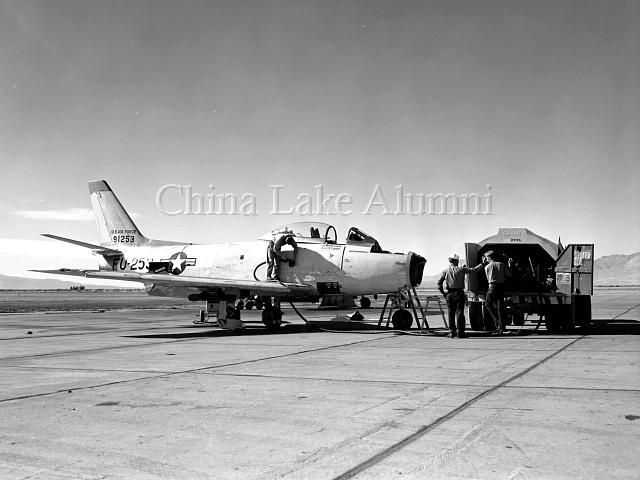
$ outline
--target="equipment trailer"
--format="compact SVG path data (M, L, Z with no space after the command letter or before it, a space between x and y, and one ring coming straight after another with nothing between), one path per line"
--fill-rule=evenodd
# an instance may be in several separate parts
M571 244L565 248L524 228L500 228L497 234L478 243L465 243L466 264L471 267L479 264L485 252L492 251L506 264L509 258L513 259L512 274L505 286L505 300L503 310L503 322L521 327L529 315L538 315L544 322L549 333L570 333L575 327L588 328L591 322L591 296L593 292L593 244ZM469 322L472 330L492 330L496 328L492 317L484 305L488 284L485 272L482 270L468 276Z

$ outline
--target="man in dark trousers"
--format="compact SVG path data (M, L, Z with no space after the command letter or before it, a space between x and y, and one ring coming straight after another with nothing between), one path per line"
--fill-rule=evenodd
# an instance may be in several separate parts
M270 240L268 244L267 253L267 279L270 280L273 278L273 273L275 266L276 259L274 249L274 241Z
M488 289L485 302L485 306L492 317L496 328L492 333L501 334L505 327L504 318L504 296L506 280L512 276L511 266L513 261L510 257L508 260L508 265L496 260L496 256L493 251L487 251L483 257L486 261L485 271L488 282Z
M483 268L484 263L472 268L458 266L459 262L459 257L456 253L449 257L450 266L443 271L441 276L437 283L438 289L444 296L446 300L448 308L448 320L450 332L447 337L454 338L466 338L465 329L465 324L464 309L466 298L464 291L464 283L465 275L478 271ZM445 294L444 285L445 281L447 291Z

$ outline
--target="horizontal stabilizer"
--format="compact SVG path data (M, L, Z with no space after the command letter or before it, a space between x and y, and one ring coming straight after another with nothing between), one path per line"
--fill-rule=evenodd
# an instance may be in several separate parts
M49 274L66 275L75 276L79 276L86 277L86 271L84 270L64 268L52 270L27 270L31 272Z
M56 240L68 243L93 250L96 254L114 256L122 255L122 252L119 250L76 240L51 234L41 234L42 236Z

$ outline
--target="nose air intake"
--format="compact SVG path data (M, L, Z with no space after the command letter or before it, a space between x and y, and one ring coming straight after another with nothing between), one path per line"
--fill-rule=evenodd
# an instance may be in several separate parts
M426 263L426 259L421 256L416 254L410 251L408 255L409 259L407 273L407 284L413 287L419 286L422 280L424 267Z

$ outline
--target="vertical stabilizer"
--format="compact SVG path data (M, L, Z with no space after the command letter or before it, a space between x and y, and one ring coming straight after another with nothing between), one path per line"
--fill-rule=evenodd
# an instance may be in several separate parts
M97 226L100 245L107 245L136 246L144 245L149 243L148 239L140 232L135 224L105 180L96 180L88 183L92 207L96 217Z

